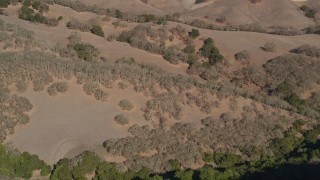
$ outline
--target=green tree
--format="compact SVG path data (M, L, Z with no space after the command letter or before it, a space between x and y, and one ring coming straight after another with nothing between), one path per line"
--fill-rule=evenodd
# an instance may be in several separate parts
M97 25L93 25L91 31L92 33L96 35L101 37L105 37L105 35L101 26Z
M179 179L180 180L192 180L193 178L193 172L192 170L189 170L185 171L177 171L175 174L175 178Z
M190 36L193 40L194 39L200 36L200 33L198 29L192 29L191 33L190 31L189 34L189 38Z

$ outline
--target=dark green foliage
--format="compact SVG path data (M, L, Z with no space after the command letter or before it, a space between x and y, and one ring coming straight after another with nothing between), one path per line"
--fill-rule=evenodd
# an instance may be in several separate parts
M34 12L35 11L27 6L22 6L22 7L19 14L19 18L22 19L33 22L35 21Z
M36 156L28 153L27 152L21 153L14 151L8 151L1 143L0 145L0 175L4 175L8 176L24 178L28 179L31 177L34 170L39 170L43 168L46 164Z
M200 173L200 179L203 180L213 180L211 179L219 180L236 179L240 178L239 177L239 174L234 170L230 169L222 170L217 170L213 168L209 167L203 167L205 168L201 168Z
M40 173L41 176L48 176L51 172L51 167L48 165L44 166L43 166Z
M196 4L198 4L206 2L208 0L196 0L195 3Z
M40 2L36 1L32 3L32 5L33 9L40 10L41 4Z
M84 152L77 158L82 159L78 163L72 170L72 175L73 179L80 179L86 175L87 174L94 172L96 169L96 168L100 162L101 161L99 157L93 153L91 152Z
M10 6L10 1L12 0L0 0L0 7L3 8L7 8L8 6L9 4Z
M317 13L317 10L311 8L305 5L304 5L300 7L300 11L301 10L304 12L306 17L311 18L315 18L315 14Z
M50 177L51 180L62 180L60 179L68 180L72 180L72 168L69 164L69 160L67 159L62 159L56 164L54 166L52 173Z
M24 1L24 5L21 8L19 14L19 18L24 20L32 22L36 22L45 24L49 26L57 26L58 24L58 20L55 18L48 18L43 15L43 11L48 11L49 6L45 4L41 4L41 2L37 1L31 4L31 2L29 1ZM39 10L39 13L34 11L34 9L37 10Z
M138 16L138 21L139 23L146 22L155 22L157 19L155 15L149 14L143 14Z
M117 9L115 12L115 17L118 18L122 18L123 17L123 13L119 10Z
M210 65L214 65L214 64L222 62L224 58L220 53L218 49L215 45L213 39L209 38L204 41L204 44L200 50L202 56L208 58Z
M103 162L98 165L96 170L96 174L94 178L94 180L103 180L105 179L115 180L119 179L124 180L130 180L134 178L132 177L135 177L134 173L130 172L131 171L127 172L120 173L117 169L115 164L112 164L107 162Z
M97 25L93 25L91 31L92 33L96 35L101 37L105 37L105 35L103 31L101 26Z
M193 178L192 179L193 175L193 171L191 170L187 170L183 171L176 171L175 175L175 179L176 178L179 180L192 180Z
M93 61L95 57L97 57L99 53L99 52L94 46L87 44L77 44L74 46L74 50L76 51L79 58L84 60L87 61Z
M284 99L291 105L297 108L302 107L300 106L304 105L305 101L301 99L300 98L297 94L294 93Z
M204 156L203 158L205 162L212 162L212 161L216 163L219 167L228 167L235 166L237 164L242 162L241 156L232 154L224 153L214 153L212 154L204 154Z
M190 36L193 40L194 39L200 36L199 30L197 29L192 29L191 33L190 31L189 34L189 38Z
M194 45L188 45L182 50L186 53L191 54L195 53L195 49Z
M174 160L169 160L169 164L170 164L172 170L177 170L175 171L180 170L181 166L180 162L176 159L172 159Z
M30 7L32 5L31 0L24 0L23 2L23 6Z

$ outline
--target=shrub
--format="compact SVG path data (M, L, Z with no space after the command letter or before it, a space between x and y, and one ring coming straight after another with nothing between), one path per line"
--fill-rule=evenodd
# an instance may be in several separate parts
M97 57L99 53L99 52L94 46L87 44L79 43L74 46L74 50L76 51L79 58L84 60L87 61L93 61L95 57Z
M303 45L302 45L294 49L290 50L291 53L301 54L304 55L317 58L320 58L320 48L317 48L317 47L306 44L305 44Z
M66 23L66 26L70 29L74 29L79 30L85 32L89 32L92 28L89 24L80 22L78 19L72 18L71 20Z
M96 89L94 93L94 97L97 99L95 100L106 101L108 97L108 93L107 93L104 91L100 89Z
M263 45L265 46L261 47L262 50L268 52L272 52L276 51L276 45L273 43L270 42L265 44Z
M41 3L37 1L33 2L32 5L33 9L40 10Z
M58 19L59 21L63 19L63 16L59 16Z
M103 31L101 26L97 25L93 25L91 31L92 33L96 35L101 37L105 37L105 35Z
M68 89L68 84L65 82L57 82L55 83L54 83L47 88L47 93L48 91L49 95L54 96L58 94L59 93L65 93Z
M250 59L249 53L245 50L242 51L235 54L235 60L240 62L244 64L248 64Z
M41 176L48 176L51 172L51 167L48 165L44 166L43 166L40 173Z
M196 0L195 3L196 4L204 3L205 2L209 0Z
M149 14L143 14L138 16L138 21L139 23L148 22L155 22L157 19L155 15Z
M10 6L10 1L12 0L0 0L0 7L3 8L7 8L8 6L9 4Z
M216 21L220 23L225 23L227 19L226 16L218 16L220 17L216 18Z
M195 53L196 50L195 49L194 45L188 45L182 50L186 53L191 54Z
M119 107L123 110L129 111L133 109L134 107L134 106L129 100L125 99L124 99L120 101L118 105L119 105Z
M121 125L125 125L129 123L129 121L126 116L122 115L124 114L120 114L116 116L115 115L114 119L116 122L117 123Z
M205 40L204 39L204 44L200 50L202 56L208 58L209 62L209 64L213 65L217 63L222 62L224 58L220 53L218 49L215 45L213 39L209 38Z
M309 7L305 5L304 5L300 7L300 11L301 9L305 14L306 17L311 18L315 18L315 13L316 15L317 11L318 10L312 9Z
M193 38L194 39L200 36L199 30L197 29L192 29L191 33L190 31L189 33L189 37Z

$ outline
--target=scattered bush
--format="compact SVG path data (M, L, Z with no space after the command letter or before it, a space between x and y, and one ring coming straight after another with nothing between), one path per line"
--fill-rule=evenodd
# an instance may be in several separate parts
M245 50L242 51L235 54L235 60L240 62L244 64L248 64L250 59L249 53Z
M312 9L309 7L305 5L304 5L300 7L300 11L301 9L305 14L306 17L311 18L315 18L315 13L316 15L317 11L318 10Z
M193 40L194 39L200 36L199 30L197 29L192 29L191 33L190 31L189 34L189 38L190 36Z
M117 123L121 125L125 125L129 123L129 121L126 116L122 115L124 114L120 114L116 116L115 115L114 119L116 122Z
M96 58L99 54L98 48L97 50L94 46L93 46L89 44L86 44L81 43L77 44L72 48L76 51L79 58L89 62L94 60L94 58Z
M108 97L108 93L107 93L104 91L100 89L96 89L94 93L94 97L98 100L102 101L106 101Z
M265 43L263 47L261 47L262 50L268 52L272 52L276 51L276 45L273 43L266 43L266 45Z
M92 33L96 35L101 37L105 37L104 33L101 26L97 25L93 25L91 31Z
M50 94L48 95L55 96L59 93L65 93L68 89L68 84L65 82L56 82L54 83L47 88L47 92Z
M291 53L300 54L312 57L319 58L320 58L320 48L315 47L307 44L303 44L305 45L302 45L294 49L290 50Z
M124 99L120 101L118 105L119 105L119 106L122 110L131 111L134 107L134 106L129 100L125 99Z

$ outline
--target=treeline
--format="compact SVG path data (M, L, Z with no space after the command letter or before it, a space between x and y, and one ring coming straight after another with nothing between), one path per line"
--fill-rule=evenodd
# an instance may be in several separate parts
M32 155L27 152L25 152L21 153L15 150L9 150L11 149L4 146L5 145L0 144L0 175L11 178L22 178L27 179L31 178L34 171L37 170L41 170L41 174L42 176L46 176L50 174L51 172L51 167L41 160L35 155Z
M38 48L42 50L44 50L48 49L47 45L45 43L35 39L34 34L34 32L22 27L13 24L7 23L1 19L0 20L0 34L1 34L0 38L0 42L4 43L3 48L6 49L11 47L14 48L28 49L33 48Z
M252 112L239 119L233 118L229 113L223 114L219 118L208 117L201 120L202 128L196 129L193 124L187 124L179 123L175 124L170 128L164 124L166 122L162 116L159 126L152 130L149 126L142 126L134 125L127 130L132 136L125 138L107 140L103 144L109 154L124 156L127 160L122 164L131 170L136 171L144 166L149 168L156 172L162 172L174 170L171 165L171 160L173 159L179 162L179 168L189 168L195 165L203 165L205 160L203 160L203 152L230 152L235 153L247 159L253 159L257 156L251 151L250 147L258 147L263 152L267 153L268 145L271 140L283 137L284 125L279 122L279 118L262 114L258 114L259 118L252 118ZM155 151L156 153L151 156L143 156L142 154Z
M40 1L32 0L25 0L21 3L23 3L19 13L19 18L25 20L33 22L36 22L45 24L49 26L57 26L59 20L56 18L48 18L43 15L44 12L48 12L49 11L49 7L47 4Z
M148 51L149 52L162 55L164 59L173 64L177 64L180 62L188 63L190 65L196 64L205 67L211 66L222 62L224 58L220 53L218 49L215 45L213 39L209 38L204 40L204 44L199 51L194 48L193 41L194 39L200 36L199 30L193 29L189 33L184 27L178 26L168 29L162 27L157 29L152 28L151 26L145 25L138 25L133 29L129 31L123 31L116 39L121 42L128 42L131 46ZM173 42L175 39L180 42L186 45L185 47L181 47L177 45L165 46L169 42ZM205 59L206 63L202 64L199 60L201 58Z
M133 179L152 180L173 179L180 180L204 179L202 180L217 179L225 180L230 179L255 179L259 178L266 179L282 178L287 179L315 179L319 178L320 144L318 137L320 134L320 130L319 126L314 126L306 130L304 122L298 119L290 128L285 131L283 136L273 139L268 146L269 151L264 151L257 147L251 146L241 151L252 157L251 161L237 154L219 151L211 152L200 152L200 158L206 163L203 167L196 169L187 169L182 166L181 160L175 159L168 157L168 169L162 169L162 173L156 173L152 168L150 169L144 166L140 166L132 170L128 169L122 164L110 163L102 160L99 156L94 153L87 151L72 159L62 159L51 168L35 156L27 153L19 153L12 151L8 151L4 146L0 145L0 165L1 169L0 174L5 176L30 178L34 170L41 169L41 175L45 176L50 174L50 179L55 180L63 179L68 180L85 178L89 175L93 175L95 180L102 179L118 179L129 180ZM153 131L150 129L144 129L140 134L146 131ZM291 169L295 171L287 171ZM182 127L185 125L178 125Z

